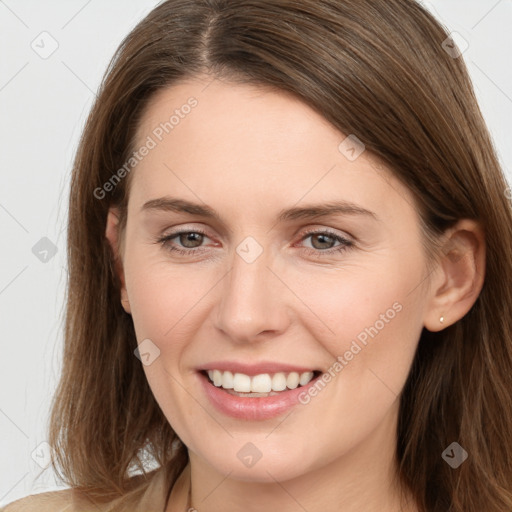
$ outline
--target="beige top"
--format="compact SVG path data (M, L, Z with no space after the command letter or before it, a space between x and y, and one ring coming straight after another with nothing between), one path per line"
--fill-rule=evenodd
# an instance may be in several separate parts
M169 500L169 509L165 511L168 486L163 468L159 468L155 473L150 484L135 506L128 512L187 512L188 496L190 485L190 461L180 475L173 486ZM47 492L28 496L15 501L0 509L0 512L106 512L113 509L111 504L106 504L99 506L80 500L71 488L59 491Z

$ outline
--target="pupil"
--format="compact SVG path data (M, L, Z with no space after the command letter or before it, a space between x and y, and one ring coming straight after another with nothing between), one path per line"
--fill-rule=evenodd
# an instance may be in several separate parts
M328 235L321 234L313 236L315 237L313 237L314 240L316 236L317 237L324 240L326 239L331 239L332 242L332 237ZM328 244L329 242L329 240L326 242L322 242ZM326 247L321 247L324 248Z

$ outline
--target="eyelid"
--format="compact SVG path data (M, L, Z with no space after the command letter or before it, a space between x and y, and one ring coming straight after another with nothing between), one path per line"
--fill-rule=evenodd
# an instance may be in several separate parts
M160 238L171 237L184 233L188 233L192 232L201 234L208 237L208 238L213 239L204 228L200 227L185 226L181 226L174 229L172 229L168 232L164 231L164 233L158 237Z
M308 228L304 231L300 232L302 237L312 234L322 233L326 233L334 236L343 238L354 243L356 239L350 234L346 232L341 232L333 228L322 226L316 226L318 227Z

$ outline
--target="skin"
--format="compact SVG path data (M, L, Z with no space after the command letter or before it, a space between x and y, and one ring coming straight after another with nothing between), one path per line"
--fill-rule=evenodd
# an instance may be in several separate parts
M193 95L199 103L133 170L126 233L119 235L117 209L110 208L105 234L120 260L117 268L121 279L123 307L132 315L138 342L149 338L161 353L145 370L152 391L167 418L190 452L192 503L200 512L235 511L383 511L418 510L406 494L402 505L393 478L399 400L423 327L435 332L461 319L476 301L484 280L485 248L483 229L471 220L463 220L448 233L452 254L440 259L434 272L428 273L412 194L366 150L352 162L337 148L346 137L305 104L287 94L201 76L156 93L137 128L137 148L155 128ZM214 360L275 361L328 370L365 328L372 326L397 302L403 307L307 405L299 404L277 418L261 421L236 420L217 411L205 396L194 368ZM344 215L279 222L275 219L282 208L345 199L374 212L378 219L360 215ZM146 201L168 195L211 206L220 214L222 221L176 212L140 211ZM248 235L254 238L264 251L253 263L247 263L235 250ZM236 454L249 441L263 454L253 467L245 467ZM327 229L355 243L342 252L325 252L340 246L337 240L304 234L309 229L322 233ZM176 237L164 247L156 239L179 230L205 229L207 237ZM201 252L182 256L168 249L169 245L191 251L197 246Z

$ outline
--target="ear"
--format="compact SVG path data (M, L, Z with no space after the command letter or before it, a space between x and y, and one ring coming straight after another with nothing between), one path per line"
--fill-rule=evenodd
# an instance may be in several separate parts
M446 233L447 240L442 252L442 257L438 267L432 279L424 324L429 331L437 332L461 319L471 308L478 298L484 283L486 255L484 230L478 222L468 219L463 219ZM444 317L444 321L440 323L440 317Z
M114 267L117 276L121 285L120 289L122 306L127 313L131 314L131 311L126 288L124 270L122 259L122 250L119 237L119 219L120 221L119 210L117 207L110 207L108 213L105 234L112 250Z

